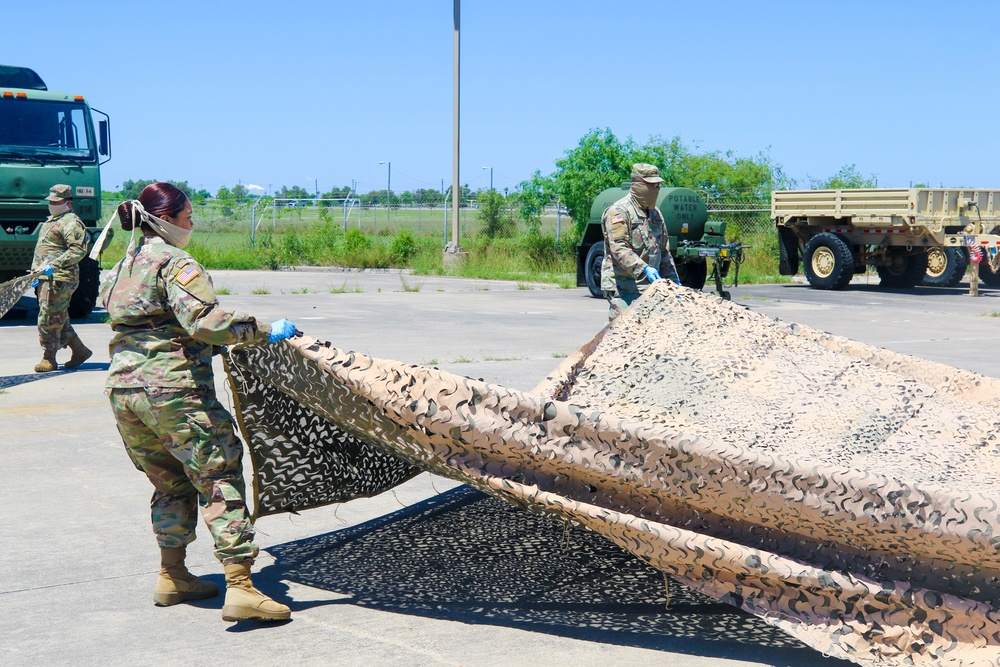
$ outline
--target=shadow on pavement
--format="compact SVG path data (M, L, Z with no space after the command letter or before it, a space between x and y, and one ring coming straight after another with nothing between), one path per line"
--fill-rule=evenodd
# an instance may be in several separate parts
M350 596L349 603L392 612L478 624L497 625L597 642L712 657L742 658L777 665L843 665L849 663L825 657L755 617L696 593L671 580L670 607L666 611L663 574L594 533L574 529L564 530L563 524L521 510L468 487L460 487L429 500L361 525L267 549L277 559L272 568L289 581Z
M44 373L37 373L33 372L17 375L0 377L0 389L7 389L32 382L45 379L59 377L71 373L87 371L97 371L106 372L109 368L109 362L96 362L92 363L84 363L72 370L68 370L61 368L55 371ZM26 361L26 367L33 367L38 360L33 358Z
M906 294L918 297L931 297L960 296L969 294L969 282L963 282L954 287L939 287L917 286L910 288L899 288L883 287L876 277L871 283L857 282L852 283L842 290L814 290L819 293L848 294L854 292L869 294ZM794 282L780 284L781 287L793 290L806 291L815 289L806 283ZM978 291L981 297L993 297L1000 296L1000 292L995 288L981 284Z

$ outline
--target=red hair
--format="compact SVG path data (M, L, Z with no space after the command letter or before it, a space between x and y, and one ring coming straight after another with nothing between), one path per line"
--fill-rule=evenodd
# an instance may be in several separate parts
M189 202L187 195L180 189L170 183L158 182L149 185L144 188L138 198L144 209L149 213L159 218L174 217L184 210ZM137 221L141 226L141 221L133 220L132 207L127 201L117 207L118 216L124 230L130 231Z

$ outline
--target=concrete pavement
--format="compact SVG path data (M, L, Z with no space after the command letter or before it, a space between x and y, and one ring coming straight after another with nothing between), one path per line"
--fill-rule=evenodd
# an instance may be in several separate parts
M103 393L109 331L100 311L73 326L96 355L78 370L38 376L31 371L40 354L33 315L0 321L0 449L4 463L0 496L0 660L3 665L180 664L209 660L315 665L609 665L837 665L756 619L672 588L671 611L663 610L663 584L656 573L589 534L570 533L426 473L383 496L258 521L259 587L293 608L293 621L275 626L220 621L221 598L159 609L150 602L158 561L148 519L149 483L128 462ZM581 289L563 290L541 285L414 276L392 272L217 272L212 273L223 305L271 320L286 316L308 334L368 354L428 365L526 390L606 324L606 305ZM843 292L820 292L796 284L736 288L734 301L770 315L999 377L1000 363L990 355L1000 321L1000 292L986 289L978 300L962 296L962 289L892 292L861 284ZM202 526L188 558L193 570L222 586L221 568L212 556L207 530Z

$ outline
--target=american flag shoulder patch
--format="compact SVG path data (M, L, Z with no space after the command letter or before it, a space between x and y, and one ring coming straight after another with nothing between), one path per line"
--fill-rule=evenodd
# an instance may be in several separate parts
M622 222L624 221L624 217L622 213L618 213L614 215L613 215L611 219L612 224L613 223L617 223Z
M196 277L200 274L200 270L193 266L189 266L175 276L174 280L184 287L188 284Z

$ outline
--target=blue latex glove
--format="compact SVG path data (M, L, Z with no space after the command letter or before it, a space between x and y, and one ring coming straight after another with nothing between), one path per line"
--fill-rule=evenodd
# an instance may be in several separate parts
M272 343L289 338L295 334L296 328L294 324L286 319L281 319L271 324L271 331L268 340L268 342Z
M46 265L40 270L40 274L51 277L54 271L50 265ZM37 288L40 280L36 278L31 285L32 288Z
M654 267L648 266L643 270L645 275L650 282L662 279L659 273Z

